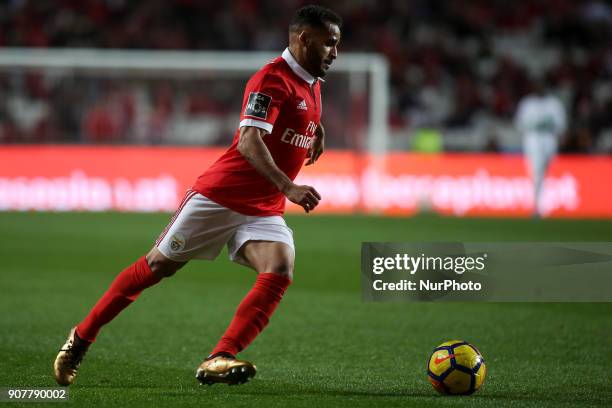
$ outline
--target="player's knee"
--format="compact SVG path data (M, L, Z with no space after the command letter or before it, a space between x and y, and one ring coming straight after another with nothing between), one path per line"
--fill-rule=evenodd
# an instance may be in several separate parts
M271 264L267 272L277 274L288 278L292 280L293 278L293 263L289 260L281 260L283 261L278 261Z
M150 267L153 274L160 278L165 278L170 277L175 274L178 269L170 265L160 262L156 261L149 264Z
M147 262L151 270L154 275L161 279L169 277L175 274L184 264L169 259L162 255L158 252L154 253L149 253L147 256Z

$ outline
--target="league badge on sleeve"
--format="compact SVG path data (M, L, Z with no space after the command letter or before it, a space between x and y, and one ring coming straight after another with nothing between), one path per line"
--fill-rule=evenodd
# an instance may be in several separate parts
M251 92L249 95L244 114L246 116L251 116L263 119L266 119L268 111L272 98L269 96L261 93Z

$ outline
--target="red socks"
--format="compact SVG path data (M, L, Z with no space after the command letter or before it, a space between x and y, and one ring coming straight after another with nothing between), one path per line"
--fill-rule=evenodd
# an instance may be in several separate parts
M237 309L234 317L226 331L210 355L212 355L223 352L235 355L249 345L268 323L271 316L274 312L285 291L291 282L290 279L284 276L272 273L260 273L257 277L255 284L240 304Z
M143 290L158 283L161 279L155 276L152 272L146 260L145 255L137 261L125 269L116 277L107 291L99 300L84 320L76 328L77 333L80 338L90 342L94 341L101 327L112 320L115 317L125 308L135 300Z
M235 355L249 345L261 331L265 328L287 288L292 281L287 277L271 273L260 273L257 277L255 284L239 305L229 326L212 353L226 352ZM102 326L109 322L136 299L143 290L158 283L161 279L153 274L144 256L133 264L125 269L115 278L107 292L103 295L83 321L76 326L77 333L80 338L89 342L93 342Z

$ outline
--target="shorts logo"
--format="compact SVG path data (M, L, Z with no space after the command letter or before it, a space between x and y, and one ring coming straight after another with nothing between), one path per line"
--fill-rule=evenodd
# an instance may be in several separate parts
M251 116L256 117L262 119L266 119L268 111L272 98L269 96L261 93L251 92L249 95L244 114L246 116Z
M184 235L180 233L175 233L171 238L170 244L170 248L174 251L179 251L183 249L185 245L185 239Z

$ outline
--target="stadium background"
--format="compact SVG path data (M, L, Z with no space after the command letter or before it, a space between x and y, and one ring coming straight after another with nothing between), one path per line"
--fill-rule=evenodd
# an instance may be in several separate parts
M245 354L261 367L256 382L240 389L197 389L191 373L221 331L253 277L227 261L189 264L177 277L150 291L107 329L85 363L71 396L78 405L220 404L322 406L349 405L602 406L612 398L609 336L612 326L609 304L362 304L359 295L359 245L361 241L610 241L612 209L609 178L612 166L612 7L605 1L360 1L321 2L335 9L345 19L341 51L384 54L390 66L387 150L381 172L379 157L368 150L368 87L348 92L349 76L332 73L324 88L324 122L328 130L328 152L300 178L320 189L324 198L316 216L288 215L298 249L295 284L270 328ZM0 387L52 386L50 364L69 327L83 315L117 271L148 249L188 185L232 139L245 79L212 75L197 77L96 75L9 66L0 68L0 201L2 315ZM13 1L0 3L0 59L7 48L260 51L279 52L285 46L287 20L302 1ZM547 217L572 219L531 220L532 198L518 135L511 125L517 102L542 77L563 100L570 125L560 144L563 155L553 163L546 188ZM457 336L477 344L491 367L483 390L471 400L441 399L428 386L423 367L434 345Z

